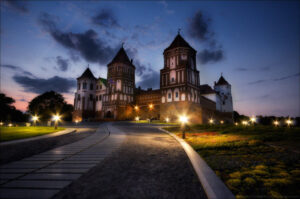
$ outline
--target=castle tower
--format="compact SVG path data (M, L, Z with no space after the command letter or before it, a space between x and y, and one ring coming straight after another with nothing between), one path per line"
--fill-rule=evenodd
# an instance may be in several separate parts
M164 117L173 117L174 120L179 114L191 114L193 108L200 106L200 87L199 72L196 67L196 50L191 47L182 37L178 31L178 34L170 45L170 46L165 49L163 54L164 56L164 68L160 72L160 85L162 97L161 98L161 119L164 119Z
M222 112L233 112L233 106L231 90L231 86L225 79L222 74L217 83L215 81L214 88L217 94L216 101L216 110Z
M129 113L128 109L132 104L134 100L135 76L135 67L128 57L122 45L121 48L113 59L108 65L107 82L107 86L106 93L103 100L103 113L102 117L105 119L113 119L120 120L129 119Z
M81 76L77 78L77 90L75 94L74 105L73 121L77 120L78 121L91 119L94 117L95 105L95 85L97 80L92 73L88 67Z

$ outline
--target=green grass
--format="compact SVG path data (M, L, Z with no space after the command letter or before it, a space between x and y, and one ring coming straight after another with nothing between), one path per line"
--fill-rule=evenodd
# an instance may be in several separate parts
M35 126L37 127L0 127L0 142L8 141L13 140L27 138L52 133L63 130L66 128L59 127L56 129L53 127Z
M300 128L277 128L269 126L250 126L246 127L226 125L193 125L188 128L186 135L186 140L205 160L216 173L225 183L230 190L239 198L267 197L271 198L300 197L300 192L298 186L300 183L300 148L299 144L300 138ZM181 136L180 127L166 127L167 130Z

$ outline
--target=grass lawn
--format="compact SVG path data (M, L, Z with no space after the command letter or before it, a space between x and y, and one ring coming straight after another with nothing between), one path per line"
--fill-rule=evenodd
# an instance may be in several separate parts
M299 187L300 181L300 128L279 128L268 126L248 126L250 127L217 125L212 126L206 125L195 125L188 128L186 135L186 140L205 160L208 164L225 183L230 190L235 194L237 198L256 198L260 197L277 198L296 198L300 197L300 191ZM180 127L166 127L165 129L174 133L181 137Z
M66 128L58 127L55 131L54 127L49 127L41 126L31 127L0 127L0 142L2 142L12 140L27 138L52 133L63 130Z

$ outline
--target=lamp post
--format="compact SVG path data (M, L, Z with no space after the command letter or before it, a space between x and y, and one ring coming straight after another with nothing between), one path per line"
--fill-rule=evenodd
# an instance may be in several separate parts
M209 123L212 124L214 123L214 121L211 117L211 119L209 119Z
M224 124L224 121L222 120L221 119L220 124Z
M34 115L33 117L32 115L33 126L36 126L36 121L40 118L36 115Z
M149 104L149 107L148 105L150 113L150 117L149 122L151 122L152 116L153 104L151 104L153 103Z
M292 120L291 119L287 119L286 122L288 127L290 127L291 123L292 125Z
M58 125L58 121L59 121L61 116L57 114L55 115L54 115L52 119L55 123L55 128L56 130Z
M182 117L181 115L179 119L182 125L182 139L185 139L185 126L188 121L188 118L187 117L183 115Z
M135 119L138 123L139 120L139 117L137 117L139 116L135 117Z
M246 126L248 125L248 121L242 121L242 124Z
M169 118L167 116L166 120L167 124L169 122Z
M275 120L273 123L275 127L279 126L279 121Z
M250 120L253 125L256 121L256 117L252 116L250 119Z

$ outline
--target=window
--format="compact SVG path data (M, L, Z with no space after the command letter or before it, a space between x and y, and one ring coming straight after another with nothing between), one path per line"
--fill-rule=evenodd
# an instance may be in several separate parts
M98 84L96 87L96 90L98 90Z
M100 91L102 89L102 85L100 85Z
M94 100L93 99L93 95L91 93L90 95L89 98L90 96L90 101Z
M86 89L87 85L87 83L85 81L83 84L83 89Z
M171 93L168 93L168 98L171 99Z
M178 98L178 92L174 93L176 94L176 98Z
M98 96L96 96L96 101L98 101Z
M93 84L90 84L90 90L93 90Z
M80 90L80 88L81 84L79 82L78 84L78 90Z
M78 101L82 100L81 99L80 94L78 94Z
M102 95L99 95L99 101L103 100L102 99Z
M171 79L171 82L175 82L175 78L173 76Z

